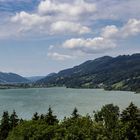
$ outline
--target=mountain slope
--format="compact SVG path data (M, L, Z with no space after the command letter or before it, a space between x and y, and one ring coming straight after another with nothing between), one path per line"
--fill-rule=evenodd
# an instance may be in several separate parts
M103 87L103 88L111 90L112 89L121 90L140 91L140 54L135 54L131 55L124 55L113 58L113 57L106 56L93 60L86 61L86 62L78 66L74 67L70 69L63 70L56 74L37 81L37 84L49 86L63 86L77 88L94 88Z
M4 84L15 83L25 83L30 82L25 78L24 78L21 76L14 73L6 73L0 72L0 84Z
M24 77L27 79L32 82L35 82L44 78L46 76L33 76L31 77Z

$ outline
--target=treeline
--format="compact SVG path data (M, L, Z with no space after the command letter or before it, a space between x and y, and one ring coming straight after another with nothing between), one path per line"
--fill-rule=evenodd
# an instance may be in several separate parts
M132 102L128 107L121 112L120 111L118 106L114 106L113 104L110 104L103 106L101 110L93 113L94 118L88 115L84 116L81 116L76 108L73 111L70 117L66 118L66 117L62 120L61 121L56 118L58 117L54 115L52 110L50 106L47 114L43 114L39 115L37 112L33 115L32 120L26 121L27 120L18 119L18 117L15 111L14 111L10 116L8 112L4 112L1 120L0 131L0 140L140 140L140 111L137 106L135 106Z
M32 88L34 86L32 84L28 83L16 83L14 84L0 84L0 89L13 89L26 88Z

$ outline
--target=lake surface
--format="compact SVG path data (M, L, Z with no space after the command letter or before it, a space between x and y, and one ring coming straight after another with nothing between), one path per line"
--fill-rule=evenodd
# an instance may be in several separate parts
M105 91L101 89L74 89L60 88L55 87L57 88L48 88L22 89L18 89L0 90L0 116L2 116L3 111L7 111L12 112L15 108L15 110L20 118L21 117L25 119L30 119L35 112L44 113L46 113L50 104L54 112L58 117L60 119L61 119L65 116L69 116L72 112L75 106L76 107L77 107L80 114L85 115L88 113L92 115L93 110L99 110L103 105L107 104L112 103L119 106L121 110L128 106L131 101L139 107L140 107L140 94L135 94L131 92L115 91Z

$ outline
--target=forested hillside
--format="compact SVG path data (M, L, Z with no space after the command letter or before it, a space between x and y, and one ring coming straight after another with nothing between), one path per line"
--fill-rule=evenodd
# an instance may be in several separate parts
M25 78L21 76L14 73L8 73L0 72L0 84L4 84L15 83L26 83L30 81Z
M105 56L94 60L90 60L85 62L82 64L69 69L64 70L59 72L59 73L49 76L48 76L43 79L39 80L36 84L48 86L64 86L72 88L103 88L109 90L124 90L135 91L139 92L140 90L140 54L134 54L132 55L123 55L116 57Z

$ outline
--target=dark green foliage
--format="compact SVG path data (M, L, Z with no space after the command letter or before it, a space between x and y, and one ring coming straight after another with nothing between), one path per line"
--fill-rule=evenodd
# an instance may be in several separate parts
M73 112L72 113L72 118L78 118L79 116L77 108L74 108Z
M47 86L64 86L72 88L103 88L107 90L124 90L135 91L140 92L140 54L134 54L132 55L125 55L114 58L107 56L99 58L94 60L90 60L80 65L74 67L70 69L63 70L56 74L47 77L43 79L36 82L36 85Z
M40 116L40 120L44 120L45 117L42 113Z
M40 119L28 121L23 121L16 126L12 130L9 134L7 140L140 140L140 132L139 134L140 128L140 112L138 108L132 103L124 110L123 110L121 114L120 114L118 106L114 106L113 104L110 104L103 106L101 110L97 112L95 112L94 118L92 118L88 115L86 116L82 116L78 114L78 110L75 108L72 114L72 117L65 118L58 123L58 120L54 116L52 112L51 108L49 108L47 115L42 115L40 116L36 113L35 112L35 116L39 116ZM46 122L46 118L47 116L48 120ZM42 118L40 117L43 116Z
M21 118L19 121L19 123L22 123L24 120Z
M137 107L131 102L129 106L124 110L123 111L121 115L121 119L123 123L124 122L125 124L125 122L134 121L138 120L139 115L138 117L139 114L138 112L139 112Z
M136 139L140 138L140 110L138 110L138 108L132 103L124 110L123 111L121 115L121 119L123 126L125 126L124 132L124 136L127 137L128 140L138 140Z
M103 106L103 108L101 110L102 117L105 125L107 129L111 130L112 129L116 127L119 117L119 107L117 106L112 105L114 104L110 104Z
M12 89L25 88L29 88L33 87L32 84L26 83L12 83L14 84L11 83L9 84L0 84L0 89Z
M40 117L39 116L37 112L33 115L32 121L33 120L39 120Z
M45 117L46 118L44 118L48 125L55 125L53 124L58 123L58 121L57 116L53 115L53 111L52 111L51 107L49 107L48 112Z
M80 116L76 118L69 118L65 120L63 121L65 122L62 122L61 126L65 131L65 133L63 135L63 139L72 140L81 140L92 139L93 127L93 123L92 119L88 116L84 117L80 117Z
M11 130L12 128L17 126L19 122L18 116L17 115L15 111L16 110L14 110L10 117L10 126Z
M25 121L17 126L11 133L10 131L9 137L6 139L11 140L51 140L55 135L55 131L57 127L58 126L46 125L48 124L44 121L40 120L36 121Z
M17 115L15 111L15 109L12 114L11 113L10 117L8 112L4 112L2 118L0 128L0 140L5 140L7 137L10 131L11 130L16 127L19 123L19 120Z
M2 118L0 128L0 140L5 140L8 135L9 131L10 131L10 126L9 119L10 121L8 112L4 112Z
M103 106L101 110L102 111L97 112L96 111L94 116L95 120L96 121L102 123L103 127L105 128L106 136L107 137L109 138L107 139L114 140L116 139L116 133L118 136L119 131L118 133L119 129L118 130L119 126L118 128L119 118L119 107L117 106L112 105L114 104L110 104Z

